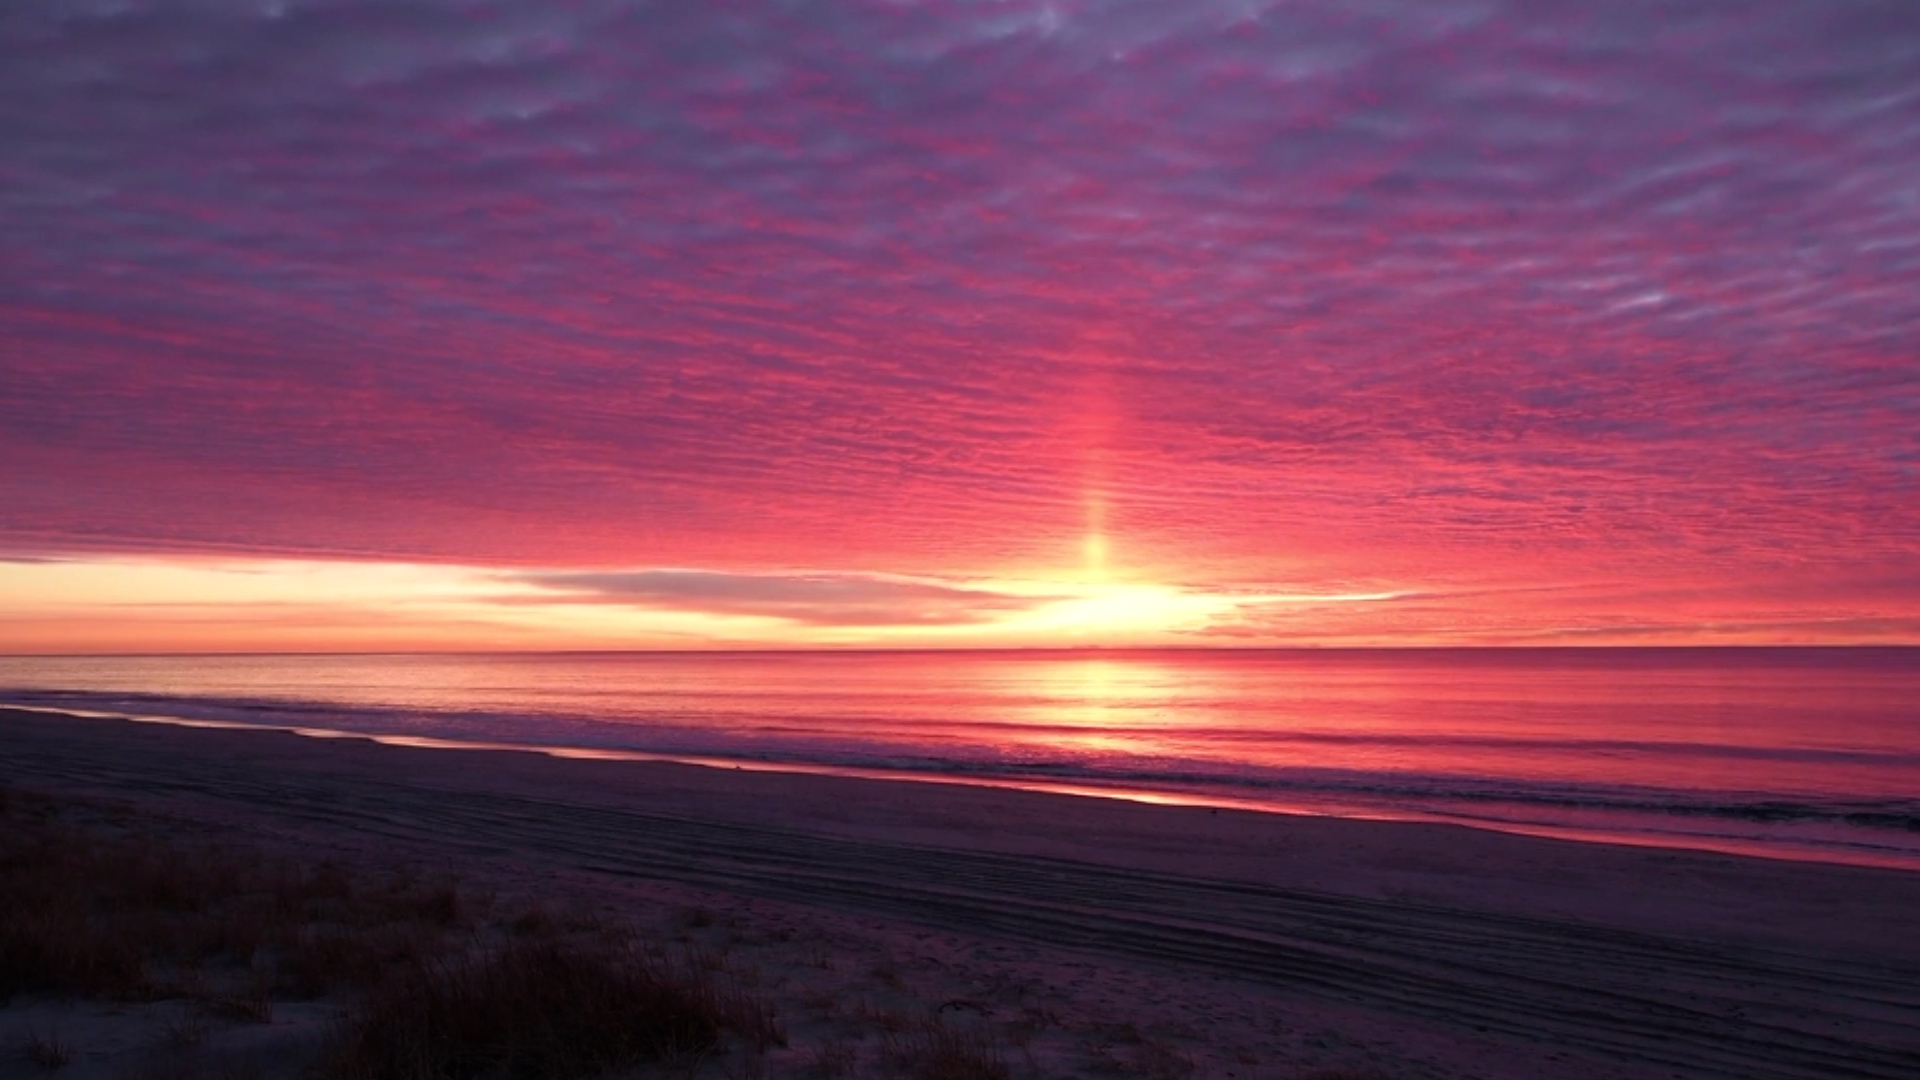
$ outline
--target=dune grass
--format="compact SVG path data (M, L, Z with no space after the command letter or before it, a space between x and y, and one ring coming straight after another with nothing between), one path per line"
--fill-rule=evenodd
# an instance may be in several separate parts
M0 925L0 1002L23 993L139 1002L180 998L201 999L212 1013L264 1020L273 997L301 999L373 985L390 969L444 951L450 932L462 927L463 899L454 881L402 873L356 874L331 861L304 865L207 843L188 844L162 834L159 824L96 807L58 803L14 790L0 789L0 905L9 915Z
M907 1080L1011 1080L1011 1069L999 1044L983 1031L957 1029L938 1022L916 1026L913 1030L890 1038L883 1049L883 1058L893 1074Z
M265 1022L275 1002L330 997L345 1005L344 1017L313 1064L319 1075L347 1080L462 1080L481 1076L566 1078L596 1074L652 1061L698 1060L732 1032L762 1046L780 1039L772 1011L754 998L723 986L711 970L609 921L556 918L542 909L501 914L449 878L262 858L257 852L166 835L164 823L0 787L0 996L0 1005L17 995L141 1002L180 1000L186 1004L169 1035L171 1051L191 1050L211 1022Z
M672 964L629 944L602 942L589 945L543 936L464 958L410 967L371 992L340 1035L328 1071L343 1078L392 1078L396 1080L466 1080L477 1075L553 1079L588 1076L648 1061L694 1061L718 1048L723 1031L734 1030L766 1040L777 1036L769 1014L749 998L725 992L691 965Z

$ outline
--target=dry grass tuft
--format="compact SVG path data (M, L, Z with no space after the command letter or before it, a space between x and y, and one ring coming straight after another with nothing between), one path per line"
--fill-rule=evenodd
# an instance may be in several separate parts
M194 998L194 1006L208 1017L231 1022L257 1024L271 1023L273 1018L272 982L257 978L229 993L207 993Z
M71 1062L73 1057L73 1048L61 1038L57 1030L49 1030L43 1033L36 1028L29 1028L24 1037L24 1049L29 1060L38 1070L49 1071L61 1069Z
M937 1023L924 1025L904 1037L890 1037L884 1045L882 1056L892 1075L914 1080L1010 1080L1011 1068L997 1044L985 1032L955 1029Z
M728 994L695 970L671 967L631 949L591 948L556 938L512 942L496 952L463 961L419 963L406 969L372 992L340 1035L331 1068L338 1077L404 1080L458 1080L485 1075L564 1078L591 1075L652 1061L697 1059L715 1050L725 1029L764 1037L771 1020L762 1009Z
M76 824L77 810L11 790L0 801L0 908L10 914L0 925L0 1004L20 993L143 1001L196 995L203 973L267 971L267 986L222 998L234 1012L262 1013L259 1001L276 992L301 997L373 985L387 969L439 950L442 937L459 926L464 908L452 879L421 880L409 875L370 875L357 880L338 864L324 862L305 868L211 845L189 846L115 823Z
M836 1039L824 1042L817 1046L803 1065L803 1073L819 1080L836 1080L849 1074L858 1060L859 1054L857 1045L849 1041Z
M169 1049L184 1050L196 1047L205 1041L209 1028L208 1017L198 1009L188 1007L182 1009L167 1020L162 1033L162 1044Z
M725 962L688 949L678 962L624 924L591 917L557 918L540 908L475 923L493 899L472 900L452 878L359 872L329 860L305 866L211 845L184 846L158 827L85 804L60 804L0 786L0 972L0 1005L17 993L180 1003L155 1056L140 1067L149 1080L201 1080L209 1075L211 1023L269 1022L277 999L335 996L355 1005L327 1048L327 1071L346 1080L463 1080L470 1077L574 1077L655 1061L694 1061L718 1048L723 1032L741 1036L756 1054L785 1039L770 1007L722 981ZM44 1068L58 1068L71 1053L55 1036L35 1037L28 1054Z

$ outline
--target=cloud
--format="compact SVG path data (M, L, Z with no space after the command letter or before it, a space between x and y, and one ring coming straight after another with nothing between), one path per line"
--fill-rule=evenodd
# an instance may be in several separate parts
M1920 20L1906 1L1796 4L1456 0L849 4L324 0L88 3L16 0L0 14L0 541L44 551L222 551L541 566L688 565L980 577L1075 564L1088 531L1107 532L1115 563L1181 581L1366 579L1456 589L1648 578L1705 587L1733 612L1753 586L1827 559L1869 578L1920 558L1920 239Z
M783 573L736 573L682 569L621 571L536 572L513 575L510 580L535 587L543 593L516 598L528 603L583 602L774 618L820 627L951 626L995 622L1061 598L1042 594L1010 593L924 580L852 574Z

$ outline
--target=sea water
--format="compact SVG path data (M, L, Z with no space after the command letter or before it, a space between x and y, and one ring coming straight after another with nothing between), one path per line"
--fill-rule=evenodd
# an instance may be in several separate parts
M1579 649L660 653L0 658L0 703L167 721L232 723L454 747L474 744L1011 786L1292 812L1451 822L1526 833L1920 869L1920 649L1892 648Z

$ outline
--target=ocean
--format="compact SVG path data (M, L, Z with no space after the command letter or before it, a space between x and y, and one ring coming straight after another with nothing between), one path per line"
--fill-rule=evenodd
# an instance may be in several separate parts
M233 724L448 747L504 745L574 755L677 759L712 764L997 785L1285 812L1433 821L1561 837L1920 869L1920 648L1614 648L1592 649L673 653L191 656L0 658L0 704L170 722Z

